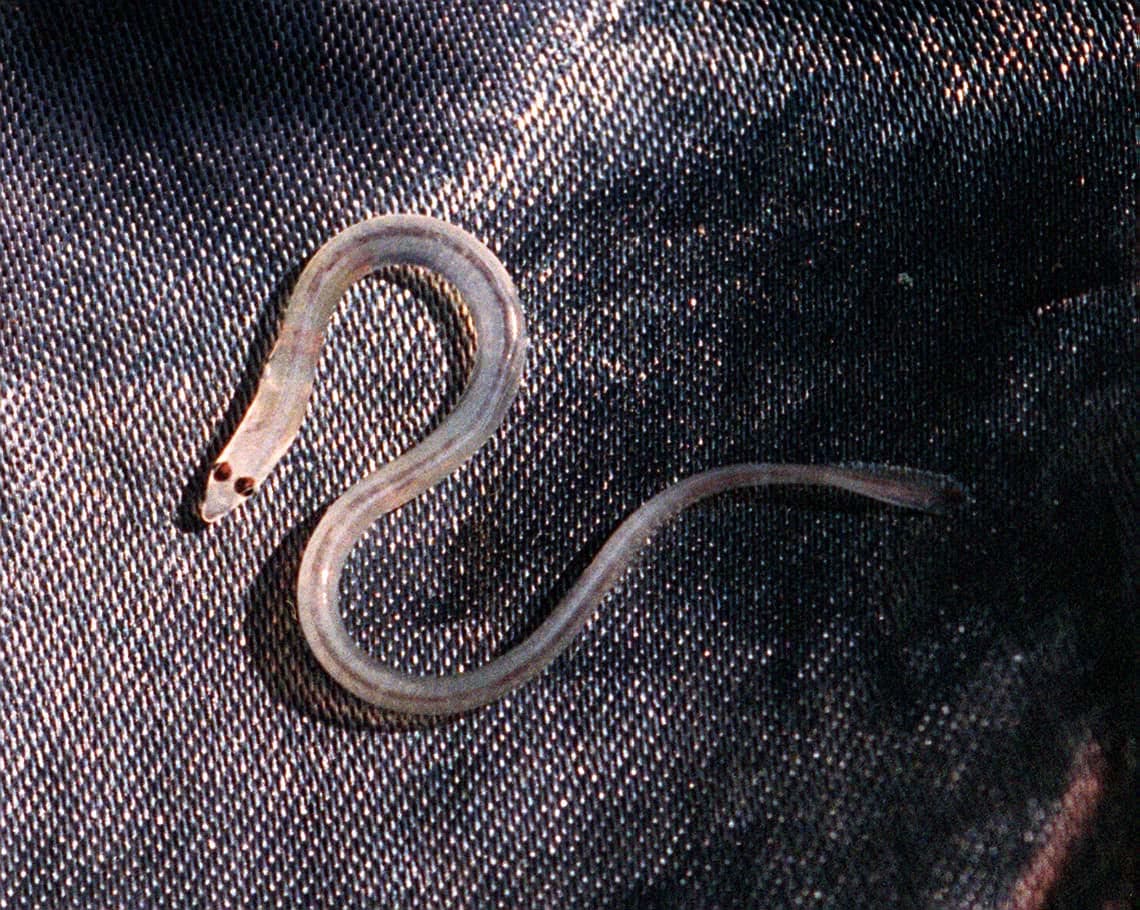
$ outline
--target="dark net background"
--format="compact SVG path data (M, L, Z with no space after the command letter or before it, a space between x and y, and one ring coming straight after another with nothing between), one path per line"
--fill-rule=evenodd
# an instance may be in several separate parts
M1133 296L1135 39L1125 6L1109 2L407 2L0 4L0 907L149 906L528 907L1127 907L1135 842L1137 501L1136 314ZM312 659L295 624L294 581L304 544L323 508L354 480L424 438L459 397L473 348L465 313L439 284L407 270L362 281L333 320L313 404L296 446L246 509L207 531L193 517L204 472L249 402L293 280L321 242L356 220L387 212L424 212L464 226L495 250L517 282L533 340L522 390L501 432L455 477L378 525L353 554L342 597L354 633L391 664L425 672L457 671L501 652L533 631L624 515L688 472L739 461L889 462L953 474L974 501L948 518L908 513L829 494L737 492L695 507L658 535L569 653L512 697L462 718L433 724L387 717L343 695Z

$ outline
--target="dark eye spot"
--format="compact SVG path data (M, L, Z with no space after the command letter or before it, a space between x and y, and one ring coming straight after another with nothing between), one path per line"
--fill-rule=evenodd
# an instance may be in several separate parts
M216 465L213 472L214 479L220 482L228 481L232 474L232 469L228 462L221 462Z
M255 483L254 479L250 477L241 477L235 481L234 488L239 495L246 496L251 495L254 489Z

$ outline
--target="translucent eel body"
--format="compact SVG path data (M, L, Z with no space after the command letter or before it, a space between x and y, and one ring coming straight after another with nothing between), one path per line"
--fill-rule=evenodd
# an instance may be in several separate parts
M498 427L515 396L524 366L527 332L514 285L501 263L483 244L460 229L425 216L397 215L374 218L350 227L327 242L305 267L288 303L279 338L265 366L256 395L235 434L212 467L200 513L210 523L248 499L292 443L304 417L326 326L348 286L385 265L402 264L427 267L455 285L469 309L476 334L475 362L465 393L451 414L423 442L354 485L328 508L307 545L298 576L299 620L312 651L333 679L360 698L392 711L424 715L451 715L490 703L536 675L565 650L656 529L693 502L733 488L770 485L806 485L837 488L889 504L936 513L962 497L961 488L943 475L886 466L845 467L824 465L738 464L687 477L647 501L621 523L570 591L539 628L517 646L475 670L444 676L418 676L388 668L358 646L348 634L338 607L338 586L344 563L353 546L379 517L396 509L452 473L474 453Z

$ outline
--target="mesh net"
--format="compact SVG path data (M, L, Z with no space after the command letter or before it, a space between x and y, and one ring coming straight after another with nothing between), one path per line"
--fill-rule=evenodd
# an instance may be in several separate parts
M1110 907L1130 894L1136 750L1136 314L1134 300L1134 40L1123 4L1010 0L823 3L280 2L4 5L0 27L0 673L0 906L677 907ZM337 230L371 214L426 212L467 228L497 252L518 285L533 339L522 391L501 432L456 476L377 525L353 554L341 594L353 634L394 666L450 672L498 654L534 629L625 514L679 476L735 461L888 462L950 473L970 487L973 505L944 518L794 492L729 494L691 509L654 539L568 654L518 693L464 718L428 724L377 715L339 691L308 654L295 623L293 585L303 546L323 508L357 478L424 438L460 395L473 346L462 309L437 281L400 270L363 281L347 295L331 327L309 416L295 447L254 502L207 532L193 520L203 472L248 403L290 288L305 260Z

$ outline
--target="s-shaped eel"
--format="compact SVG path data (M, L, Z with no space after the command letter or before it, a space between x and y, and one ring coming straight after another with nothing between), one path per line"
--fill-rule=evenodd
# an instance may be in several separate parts
M391 214L355 224L329 240L306 265L287 304L280 335L265 366L257 392L237 430L212 467L199 514L210 523L244 502L259 487L293 441L305 415L326 327L344 293L353 283L387 265L414 265L434 271L453 284L470 310L476 337L475 361L467 387L456 407L426 439L354 485L328 508L306 547L299 572L297 600L300 623L312 651L334 680L361 699L392 711L422 715L451 715L488 704L536 676L567 647L654 532L679 512L699 500L735 488L770 485L804 485L836 488L892 505L938 513L965 495L954 481L942 475L888 466L849 467L807 464L739 464L711 470L682 479L644 503L620 524L561 602L528 639L471 672L439 676L414 675L389 668L358 646L348 634L338 607L338 583L350 550L376 520L438 483L466 462L498 427L515 396L523 369L527 343L525 322L511 278L494 254L468 233L431 217Z

